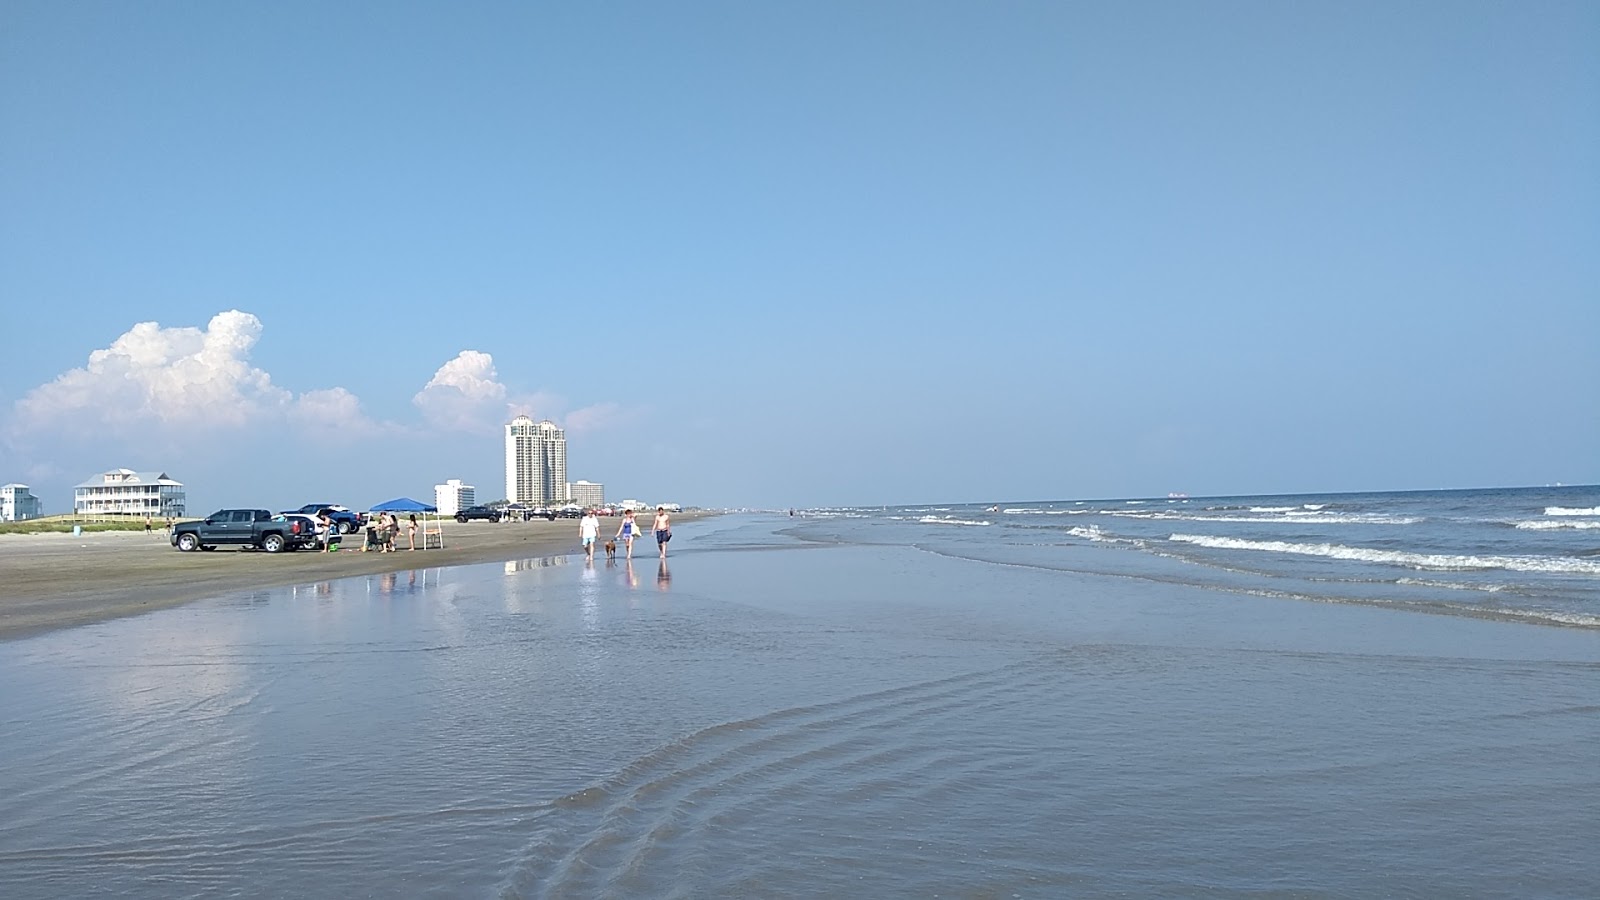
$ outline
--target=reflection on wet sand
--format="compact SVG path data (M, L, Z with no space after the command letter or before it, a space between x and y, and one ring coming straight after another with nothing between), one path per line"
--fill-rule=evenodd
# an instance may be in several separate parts
M568 565L568 556L552 556L550 557L540 557L512 560L507 560L504 564L504 573L510 575L526 571Z
M659 563L656 583L659 590L666 591L670 589L670 585L671 577L666 559L662 558Z

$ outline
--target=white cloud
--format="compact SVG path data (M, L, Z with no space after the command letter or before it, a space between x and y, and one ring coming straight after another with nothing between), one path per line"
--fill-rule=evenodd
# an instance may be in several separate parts
M604 402L566 413L565 426L567 431L576 434L593 433L615 427L625 422L629 414L623 407L614 402Z
M339 386L296 393L275 384L270 374L252 363L251 355L264 332L262 321L250 313L231 309L215 316L203 327L164 327L155 321L136 324L106 347L89 353L87 363L33 389L10 405L11 416L0 426L0 468L12 473L0 481L23 477L60 509L73 481L112 467L173 468L175 477L191 483L191 501L204 506L204 493L238 492L241 481L236 456L194 451L224 437L231 441L293 441L295 447L327 447L327 439L361 435L409 433L425 457L429 446L451 447L441 459L461 459L459 433L492 436L516 413L554 419L576 434L613 427L626 416L617 403L602 403L563 414L567 403L559 396L533 391L511 391L500 379L490 353L467 349L445 362L411 400L427 428L368 418L358 396ZM284 455L278 467L251 466L245 479L296 485L284 502L316 486L320 474L310 474L301 458ZM373 471L369 478L386 482L373 493L395 492L390 484L401 477L432 478L401 467L385 476ZM492 460L498 453L493 443L473 450ZM334 487L355 487L347 472Z
M474 350L464 350L440 367L424 388L413 397L413 403L429 423L434 426L486 433L500 428L505 412L507 389L499 382L492 355Z
M24 430L76 430L81 426L103 430L129 426L238 426L266 414L281 412L293 402L293 394L272 384L270 374L249 365L249 354L263 331L259 318L233 309L214 316L205 330L191 327L163 328L156 322L139 323L105 349L93 351L85 367L73 369L29 392L16 404L17 426Z

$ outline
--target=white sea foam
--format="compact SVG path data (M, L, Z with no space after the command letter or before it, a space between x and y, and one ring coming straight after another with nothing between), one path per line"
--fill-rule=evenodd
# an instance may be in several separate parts
M1467 591L1473 591L1489 593L1496 593L1506 590L1507 586L1502 584L1489 583L1477 584L1470 583L1441 581L1428 579L1403 577L1395 580L1397 584Z
M1267 513L1278 512L1276 513L1291 512L1300 509L1300 507L1287 506L1289 507L1250 507L1247 511L1255 513Z
M1105 536L1099 526L1090 524L1089 526L1075 526L1068 529L1068 533L1074 536L1093 541L1110 542L1118 539Z
M1350 513L1322 513L1294 510L1280 516L1240 515L1206 516L1167 511L1146 511L1114 510L1104 514L1125 518L1175 521L1262 524L1308 524L1410 525L1423 522L1425 518L1376 514Z
M1552 507L1548 507L1544 510L1544 514L1548 516L1600 516L1600 507L1580 508Z
M1581 530L1600 529L1600 520L1589 520L1578 519L1574 520L1533 520L1518 522L1514 527L1518 529L1529 530L1542 530L1575 529Z
M943 517L930 515L921 517L918 522L926 524L956 525L967 526L989 526L993 524L987 521L975 520L965 520L947 516Z
M1600 575L1600 561L1563 557L1512 556L1480 556L1412 553L1374 549L1326 543L1313 544L1275 541L1261 541L1200 535L1172 534L1170 540L1215 549L1227 549L1285 553L1403 566L1410 568L1444 571L1479 570L1501 570L1563 574Z

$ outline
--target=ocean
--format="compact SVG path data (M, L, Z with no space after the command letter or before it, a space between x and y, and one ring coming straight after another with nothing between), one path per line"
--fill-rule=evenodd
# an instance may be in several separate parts
M0 895L159 897L1591 897L1600 895L1600 605L1600 487L1309 496L1003 502L731 514L679 525L666 565L648 548L630 564L564 557L413 571L236 594L169 610L0 643Z

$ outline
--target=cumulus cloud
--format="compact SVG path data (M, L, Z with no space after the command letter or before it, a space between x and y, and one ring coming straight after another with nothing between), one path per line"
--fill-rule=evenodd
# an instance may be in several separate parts
M604 402L569 412L565 418L566 430L575 434L583 434L606 430L623 423L628 416L626 411L619 404L612 402Z
M274 385L269 374L250 365L249 356L262 331L261 321L251 314L232 309L214 316L204 330L192 327L163 328L156 322L139 323L107 347L91 353L86 367L72 369L25 395L16 405L17 425L23 429L69 428L75 424L91 425L98 430L133 425L237 426L266 414L283 412L294 400L292 393Z
M295 392L275 384L270 374L252 363L251 355L264 333L263 323L253 314L233 309L216 315L203 327L164 327L156 322L137 323L106 347L89 353L87 363L30 390L11 405L11 415L0 428L0 468L64 495L71 480L110 466L163 467L182 459L185 476L199 483L216 483L233 461L190 454L196 439L308 438L321 447L329 436L400 434L420 439L459 434L494 435L516 413L555 420L575 435L620 425L628 412L613 402L572 410L562 397L533 391L512 391L500 378L490 353L466 349L442 364L411 401L423 425L369 419L358 396L341 386Z
M500 427L506 411L507 389L498 379L492 355L475 350L464 350L440 367L424 388L413 397L413 403L428 422L434 426L480 432L492 431Z

